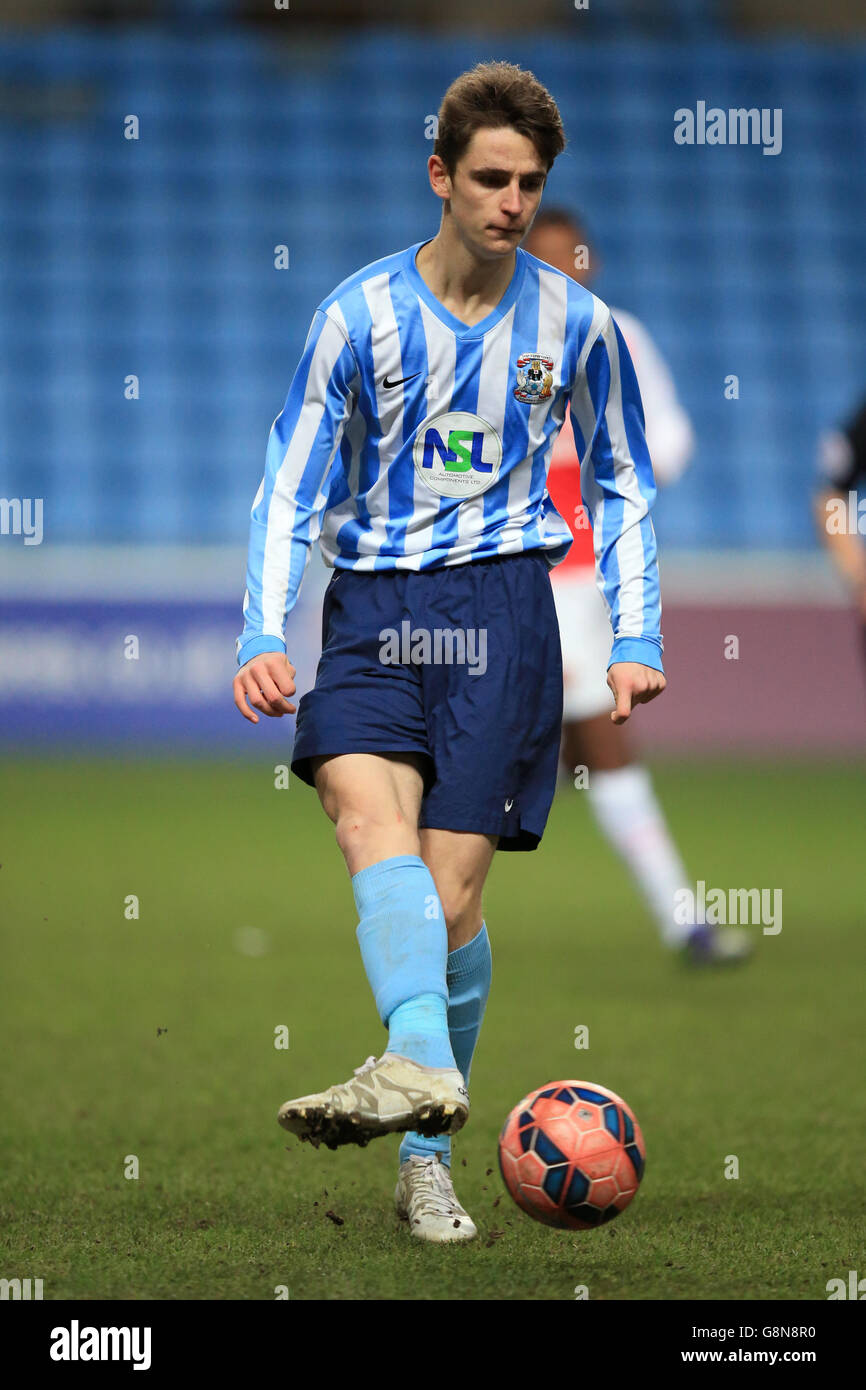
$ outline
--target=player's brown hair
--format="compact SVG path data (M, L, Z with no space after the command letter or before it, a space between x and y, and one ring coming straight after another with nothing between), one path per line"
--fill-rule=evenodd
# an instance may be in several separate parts
M555 99L531 72L508 62L493 61L479 64L459 76L448 88L440 106L434 151L443 161L449 173L453 173L472 136L477 129L511 127L531 140L548 172L566 144L561 117Z

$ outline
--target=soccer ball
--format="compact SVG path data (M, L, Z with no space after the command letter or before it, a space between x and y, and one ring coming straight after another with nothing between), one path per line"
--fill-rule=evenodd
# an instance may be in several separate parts
M613 1219L632 1201L644 1173L645 1147L640 1127L627 1102L603 1086L582 1081L558 1081L530 1093L510 1112L499 1138L499 1165L506 1187L519 1207L539 1222L563 1229L589 1229Z

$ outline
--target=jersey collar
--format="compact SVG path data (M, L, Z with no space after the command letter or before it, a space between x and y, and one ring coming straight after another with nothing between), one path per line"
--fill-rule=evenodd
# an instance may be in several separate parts
M517 248L515 269L511 280L502 298L490 314L476 324L468 325L453 315L431 292L416 267L416 258L419 251L428 242L418 242L405 252L404 268L410 284L415 292L427 305L437 318L459 338L464 339L481 338L507 314L519 294L526 266L526 257L521 248Z

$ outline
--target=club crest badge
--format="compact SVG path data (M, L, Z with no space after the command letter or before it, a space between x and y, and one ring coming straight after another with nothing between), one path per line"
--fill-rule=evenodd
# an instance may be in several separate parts
M517 384L513 394L518 401L532 405L550 398L552 391L554 361L550 358L538 353L524 353L517 360Z

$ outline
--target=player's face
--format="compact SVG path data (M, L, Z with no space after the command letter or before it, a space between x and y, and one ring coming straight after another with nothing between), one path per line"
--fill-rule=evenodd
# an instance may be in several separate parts
M547 225L533 229L526 240L526 251L569 276L586 287L593 277L593 259L590 252L588 267L579 263L584 257L578 257L578 250L586 246L585 235L579 227L573 224L568 226L558 225Z
M545 168L531 140L509 127L497 129L480 129L475 132L448 182L450 211L462 240L480 259L497 259L512 253L525 235L538 208L546 177Z

